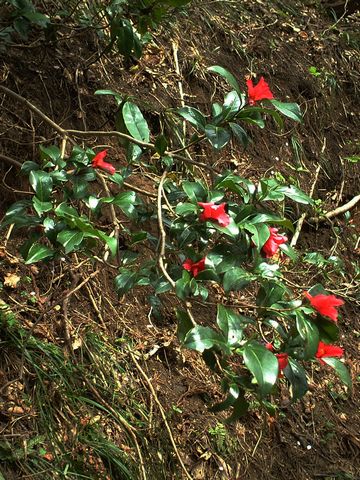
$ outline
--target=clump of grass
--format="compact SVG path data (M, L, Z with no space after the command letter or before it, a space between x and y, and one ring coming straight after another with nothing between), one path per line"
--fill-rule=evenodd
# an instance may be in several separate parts
M85 334L82 346L74 353L74 357L66 356L61 347L28 334L6 304L2 303L0 313L0 346L3 353L4 370L16 377L20 375L20 367L23 362L21 402L27 405L29 414L16 419L9 417L9 423L13 423L13 434L0 443L0 455L4 473L11 471L20 478L32 477L46 479L62 478L85 479L138 479L139 466L133 439L112 412L134 424L133 429L141 427L146 420L147 414L144 405L135 401L133 386L122 380L126 372L126 363L121 364L119 351L93 333Z

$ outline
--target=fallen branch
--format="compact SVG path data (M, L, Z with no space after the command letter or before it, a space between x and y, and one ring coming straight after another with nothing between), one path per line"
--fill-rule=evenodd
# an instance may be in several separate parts
M64 129L46 115L38 108L29 101L20 95L5 87L0 84L0 91L3 91L7 95L15 99L28 107L28 108L39 116L64 138L69 139L74 144L74 140L70 139L71 136L80 138L95 137L117 137L128 141L139 146L150 150L156 152L155 144L142 141L134 138L129 135L115 131L92 131L68 130ZM170 156L183 162L197 166L197 167L206 169L212 172L218 172L214 168L204 163L195 161L179 155L174 154L170 151L165 151L164 154Z
M346 212L356 206L356 205L360 200L360 194L352 198L350 201L343 205L318 217L312 217L308 219L309 223L315 223L324 222L330 219Z

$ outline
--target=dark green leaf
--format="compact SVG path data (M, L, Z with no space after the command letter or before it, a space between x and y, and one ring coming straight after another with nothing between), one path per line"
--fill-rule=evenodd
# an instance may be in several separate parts
M150 133L148 125L143 115L138 106L130 102L125 102L122 109L123 116L125 124L131 136L138 140L149 142L150 137Z
M208 327L199 326L199 325L192 328L187 334L185 338L184 344L187 348L202 352L207 349L210 349L215 346L220 346L225 347L224 338L214 330Z
M223 332L229 346L233 346L241 342L243 334L243 329L241 316L240 316L230 309L218 304L217 317L217 323L219 327Z
M185 119L196 128L200 130L202 132L204 132L205 127L206 123L206 119L202 113L197 109L192 107L184 106L186 107L178 108L176 111L176 113Z
M120 208L123 212L125 214L130 217L133 216L134 212L136 211L135 207L136 203L136 198L137 200L136 193L133 191L126 191L121 193L120 193L114 198L113 203Z
M205 196L208 194L200 182L197 182L183 181L182 186L183 189L186 194L192 202L196 203L199 201L203 201Z
M205 127L205 132L206 136L213 147L218 150L222 149L229 141L231 137L231 135L229 131L222 127L218 127L214 125L207 124Z
M229 71L224 68L220 66L215 65L208 68L208 71L219 74L220 75L227 80L227 81L240 95L241 91L241 90L239 85L236 79Z
M235 123L230 122L229 125L235 137L239 142L242 146L243 145L245 149L248 146L249 142L249 138L246 132L242 127Z
M308 384L307 379L306 372L302 366L297 362L293 359L289 357L289 365L285 368L284 373L286 377L289 381L291 385L291 392L292 400L295 401L303 397L308 389Z
M250 223L252 221L245 223L241 226L252 234L252 240L259 250L261 249L269 238L270 234L269 228L266 224L258 223L254 224Z
M259 386L259 392L262 397L270 393L277 380L278 374L278 360L270 351L263 346L257 343L248 343L245 347L243 352L245 364L254 376Z
M312 199L300 189L292 185L293 186L281 186L276 190L279 192L283 193L284 195L298 203L311 205L314 203Z
M163 134L159 134L155 141L155 148L157 153L161 156L164 154L168 146L168 143L166 138Z
M236 291L241 289L248 285L251 281L255 279L256 277L250 274L250 273L239 267L233 267L226 271L223 280L223 286L226 293L232 290Z
M50 197L52 190L53 185L53 181L49 173L39 170L31 170L29 177L29 181L39 200L42 201L48 201Z
M75 250L78 245L80 245L84 238L84 233L76 230L64 230L58 234L57 237L57 241L61 244L62 244L65 249L65 253L67 254Z
M269 281L263 281L259 289L256 301L257 305L265 307L270 307L274 304L280 301L284 300L284 296L285 296L287 292L287 288L283 285L271 280Z
M30 161L26 161L22 164L21 168L21 172L27 175L33 170L39 170L40 168L39 164L35 163L37 162Z
M241 390L238 397L233 405L233 411L230 417L229 417L223 422L226 423L232 423L236 421L247 413L249 406L249 402L245 399L243 390L242 392Z
M319 341L319 331L316 325L312 321L305 318L300 310L295 311L296 317L296 324L297 330L304 342L304 355L306 359L313 358L317 352Z
M49 147L45 147L41 145L40 146L40 153L42 160L49 160L55 164L57 164L57 162L61 156L60 148L55 145L53 145Z
M333 368L343 383L350 388L352 388L352 381L348 370L344 364L337 358L331 357L323 357L322 359L325 363Z
M137 274L128 269L124 268L119 269L120 273L115 278L115 288L119 296L121 296L128 292L136 283L137 279Z
M298 104L294 103L286 103L275 100L271 100L272 105L279 111L284 115L298 122L302 122L302 115Z
M179 203L176 207L175 211L177 215L187 215L197 213L198 209L198 207L192 203L188 203L184 202L186 203Z
M176 311L176 315L178 324L177 331L177 336L180 342L183 343L188 333L194 326L189 316L186 311L177 308Z
M42 245L35 243L30 247L25 263L26 264L30 264L38 262L38 261L53 257L55 253L53 250L43 245Z
M320 339L323 341L331 343L337 340L339 336L339 328L337 324L329 319L325 318L320 315L318 315L314 322L317 326L319 330L320 335Z
M33 206L39 216L42 216L42 213L50 211L53 207L51 202L41 202L35 195L32 199L33 203Z

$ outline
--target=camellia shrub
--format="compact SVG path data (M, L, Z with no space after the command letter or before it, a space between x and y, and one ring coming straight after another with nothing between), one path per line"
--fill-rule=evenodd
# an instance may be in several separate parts
M114 91L98 90L97 95L111 95L116 103L116 125L119 139L127 154L127 165L116 169L107 150L96 151L75 145L66 157L58 146L40 147L40 163L25 161L21 170L28 176L34 195L11 206L2 223L2 227L13 224L30 232L21 252L26 264L55 261L79 251L95 263L118 263L115 287L120 297L139 285L152 290L148 298L154 315L161 315L163 295L177 295L176 313L179 340L185 348L199 351L208 367L221 379L224 401L211 407L214 412L232 408L229 421L236 419L247 411L251 401L255 400L273 413L280 384L288 385L292 401L300 399L308 390L307 371L312 362L333 368L347 386L351 387L350 376L342 360L345 351L336 344L339 335L338 318L342 300L327 293L321 285L314 285L302 292L288 277L297 254L287 241L294 229L292 222L283 215L285 204L294 203L311 207L313 200L296 186L281 183L274 178L263 178L254 182L231 171L218 171L211 164L199 162L184 154L200 142L208 142L218 152L233 139L246 147L251 140L246 130L248 124L264 128L265 122L273 119L281 128L286 117L299 123L302 118L298 104L276 101L264 77L255 84L248 79L247 94L243 92L235 77L222 67L214 66L208 70L221 76L231 86L222 103L212 103L207 116L195 108L186 106L175 111L179 119L176 128L187 122L189 134L181 147L171 147L171 139L164 134L158 135L152 144L149 127L139 107ZM155 177L156 194L131 186L131 177L149 170ZM99 219L107 209L113 222L113 232L99 227ZM193 306L195 302L205 306L201 318L195 316ZM110 183L118 187L119 193L111 195ZM142 244L155 253L149 260L149 249L141 248Z

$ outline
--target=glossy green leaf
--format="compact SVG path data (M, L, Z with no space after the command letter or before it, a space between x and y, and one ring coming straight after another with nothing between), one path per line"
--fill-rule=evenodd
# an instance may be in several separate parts
M84 233L76 230L62 230L57 236L57 241L61 244L63 245L66 254L71 252L75 250L80 245L84 238Z
M183 203L179 203L176 207L175 211L177 215L183 215L185 216L191 214L197 213L199 209L199 207L198 207L192 203L188 203L187 202Z
M348 370L344 363L339 360L338 358L330 357L323 357L322 359L325 363L333 368L343 383L350 388L352 388L352 381Z
M120 208L123 212L125 214L130 217L133 216L133 215L136 210L136 203L137 199L136 194L134 191L126 191L118 194L113 200L113 204L114 204Z
M49 160L55 164L56 164L61 155L60 148L55 145L54 145L47 147L40 145L40 155L43 161L44 160Z
M189 123L202 132L204 132L205 127L206 123L206 119L204 115L197 109L193 107L190 107L186 106L184 107L176 109L176 113L189 122Z
M97 95L108 95L113 96L118 106L119 105L120 105L122 101L122 98L120 94L112 90L106 89L99 89L101 90L96 90L94 94Z
M305 343L304 348L304 355L306 359L313 358L317 352L319 341L319 331L316 325L310 320L308 320L300 310L295 311L296 317L296 327L298 332Z
M205 127L205 132L206 136L211 144L215 149L219 150L226 146L229 141L231 136L230 132L226 129L222 127L218 127L214 125L208 124Z
M220 75L224 78L226 79L230 86L232 86L240 95L241 91L239 84L234 76L234 75L224 68L220 66L215 65L208 68L208 71L219 74Z
M259 392L262 397L270 393L277 380L278 374L278 359L267 349L263 345L253 342L246 345L243 352L244 360L246 366L254 376L259 386Z
M275 100L271 100L272 105L280 112L284 115L298 122L302 122L302 115L298 104L294 103L286 103Z
M214 330L209 327L205 327L199 325L192 328L187 334L184 341L184 346L190 349L195 350L202 353L205 349L210 349L215 346L219 346L224 347L225 345L223 337Z
M145 142L149 142L150 138L150 133L148 125L141 111L138 106L130 102L125 102L122 109L123 117L126 127L130 134L134 138Z
M231 122L229 122L229 126L233 134L240 144L244 146L245 149L248 146L249 142L249 138L245 130L239 125L235 123Z
M237 314L232 310L223 306L218 303L217 318L216 320L219 327L222 331L226 339L229 346L233 346L241 342L243 334L243 328L241 316Z
M275 281L270 280L268 281L263 281L259 289L256 301L257 305L265 307L270 307L274 304L278 302L283 300L288 291L286 287L282 284L278 283Z
M255 279L256 277L243 269L239 267L233 267L226 271L224 275L223 282L223 286L226 293L230 291L236 291L241 289L248 285L251 281Z
M31 186L35 192L39 200L43 202L48 201L50 197L52 190L53 185L53 181L49 173L39 170L31 170L29 177L29 181Z
M43 213L51 211L53 207L51 202L43 202L38 199L36 195L32 198L33 206L39 216L42 216Z
M35 263L39 261L53 257L55 253L54 250L50 249L50 248L40 244L36 243L34 243L30 248L28 252L25 264L30 264Z
M197 182L191 182L186 180L182 182L182 187L184 191L191 201L197 204L198 201L203 201L207 194L207 192L203 186L199 181Z
M21 173L26 174L24 175L29 175L32 170L39 170L40 168L39 164L35 162L31 161L26 161L22 164L21 169Z
M295 360L289 357L289 365L285 368L284 372L285 376L289 381L291 385L290 391L291 393L292 401L295 401L303 397L308 390L308 383L307 379L306 372L302 366Z
M245 229L251 233L251 238L254 243L258 248L260 250L264 245L269 238L270 234L269 227L265 224L258 223L256 224L252 224L251 222L247 222L242 225L244 229Z
M231 416L226 419L225 419L224 423L229 424L234 422L246 414L249 408L249 402L245 399L244 392L240 390L238 397L232 406L233 410Z
M309 205L311 205L315 202L310 197L301 190L295 186L291 185L292 186L281 186L276 190L279 192L283 193L284 195L298 203Z
M337 324L331 320L323 317L318 314L314 322L318 328L321 340L327 343L331 343L336 341L339 337L339 328Z
M177 329L177 337L182 344L185 340L186 336L188 333L194 326L187 312L183 310L177 308L176 311L176 315L178 324Z
M116 276L114 281L115 283L115 288L119 296L121 296L128 292L136 283L137 279L137 274L126 268L120 268L119 270L120 274Z

